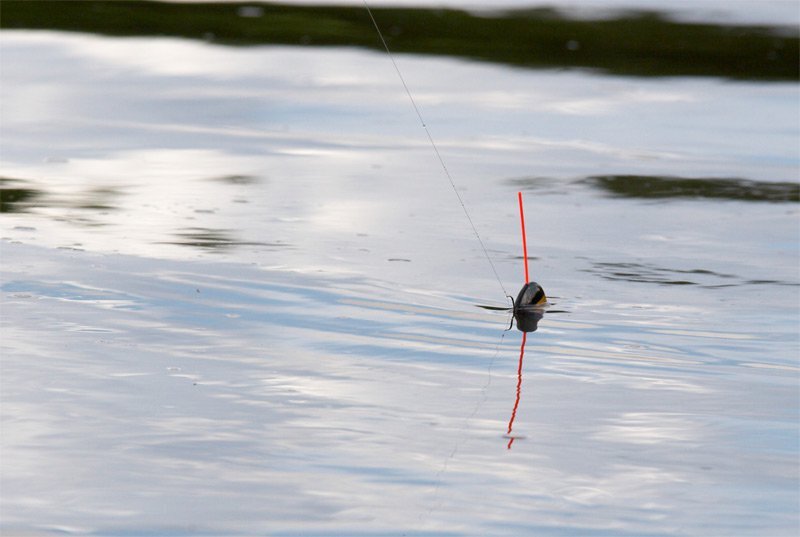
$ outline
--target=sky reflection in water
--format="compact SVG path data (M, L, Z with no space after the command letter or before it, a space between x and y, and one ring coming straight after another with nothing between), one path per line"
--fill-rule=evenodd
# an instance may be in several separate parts
M520 357L521 332L505 332L508 314L475 308L475 304L506 304L385 56L349 49L227 48L175 39L105 38L44 32L4 32L2 102L2 187L18 193L3 196L3 454L2 528L58 533L249 534L614 535L793 535L797 527L797 200L797 86L705 79L643 79L518 70L445 59L397 58L510 293L515 293L522 277L514 193L525 189L532 270L553 303ZM678 178L729 179L741 190L754 181L782 182L790 200L778 203L741 196L614 197L593 178L634 176L672 187Z

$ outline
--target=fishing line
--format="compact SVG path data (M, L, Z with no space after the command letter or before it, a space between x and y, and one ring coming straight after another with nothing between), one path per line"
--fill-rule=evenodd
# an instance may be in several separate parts
M457 198L470 225L495 276L505 296L513 300L506 290L495 266L481 237L472 219L449 171L417 104L401 72L373 14L366 0L362 0L364 5L383 45L401 82L419 120L426 133L428 139L439 162Z
M515 310L513 297L509 295L483 241L449 170L441 154L406 81L400 69L366 0L362 2L368 14L384 48L411 103L415 113L427 136L428 140L443 171L459 203L503 293L512 302L511 312ZM442 485L442 476L448 469L450 463L456 456L466 437L466 429L488 398L488 391L493 378L492 371L495 362L499 355L507 332L512 329L514 317L512 313L509 328L503 331L496 346L488 367L488 378L481 390L481 396L468 416L464 419L464 425L460 433L460 437L435 476L436 483L430 507L427 512L428 516L441 505L440 489ZM527 279L527 258L526 260L526 281ZM424 515L420 514L420 520Z
M491 385L493 376L492 371L495 363L498 357L506 335L511 329L511 325L509 328L503 331L495 347L494 352L487 369L488 378L481 390L481 398L477 402L471 413L464 420L464 424L459 433L459 437L455 445L445 460L442 466L435 475L436 485L433 492L433 497L427 512L428 518L436 510L441 507L443 500L440 496L440 491L443 480L442 476L448 469L450 462L454 460L460 448L464 443L466 439L466 429L488 398L488 391ZM423 513L419 515L421 522L423 519Z

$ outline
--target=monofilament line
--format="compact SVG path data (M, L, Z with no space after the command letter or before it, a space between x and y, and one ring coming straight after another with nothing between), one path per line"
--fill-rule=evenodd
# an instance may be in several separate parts
M496 268L480 235L471 217L440 152L432 136L417 104L400 70L373 14L366 0L362 1L400 80L420 122L426 133L428 139L439 162L458 200L469 223L496 278L505 296L509 297Z

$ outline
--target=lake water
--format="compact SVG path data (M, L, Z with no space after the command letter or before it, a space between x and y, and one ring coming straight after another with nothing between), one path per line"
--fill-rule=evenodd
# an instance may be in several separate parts
M117 37L37 29L1 33L2 328L0 529L4 535L284 535L793 536L800 530L799 420L800 233L798 193L800 92L796 81L733 80L712 76L638 77L575 69L528 69L443 56L397 55L396 59L499 275L496 279L386 54L352 47L230 46L168 36ZM531 276L546 289L550 302L536 332L509 331L510 313L478 306L505 307L524 281L516 192L524 192Z

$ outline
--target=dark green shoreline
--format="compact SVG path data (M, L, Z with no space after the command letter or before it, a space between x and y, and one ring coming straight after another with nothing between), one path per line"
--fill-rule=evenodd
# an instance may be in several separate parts
M553 9L518 10L495 14L478 15L454 9L372 8L393 52L457 57L527 68L552 69L589 69L611 74L634 76L703 76L742 80L800 81L800 37L795 29L754 26L730 26L677 22L653 12L629 12L598 20L569 19ZM381 50L382 46L364 7L305 6L259 3L168 3L141 1L103 1L3 0L0 4L0 28L83 32L112 36L168 36L202 40L225 45L242 46L273 44L300 46L350 46ZM241 9L257 6L260 16L241 16Z

